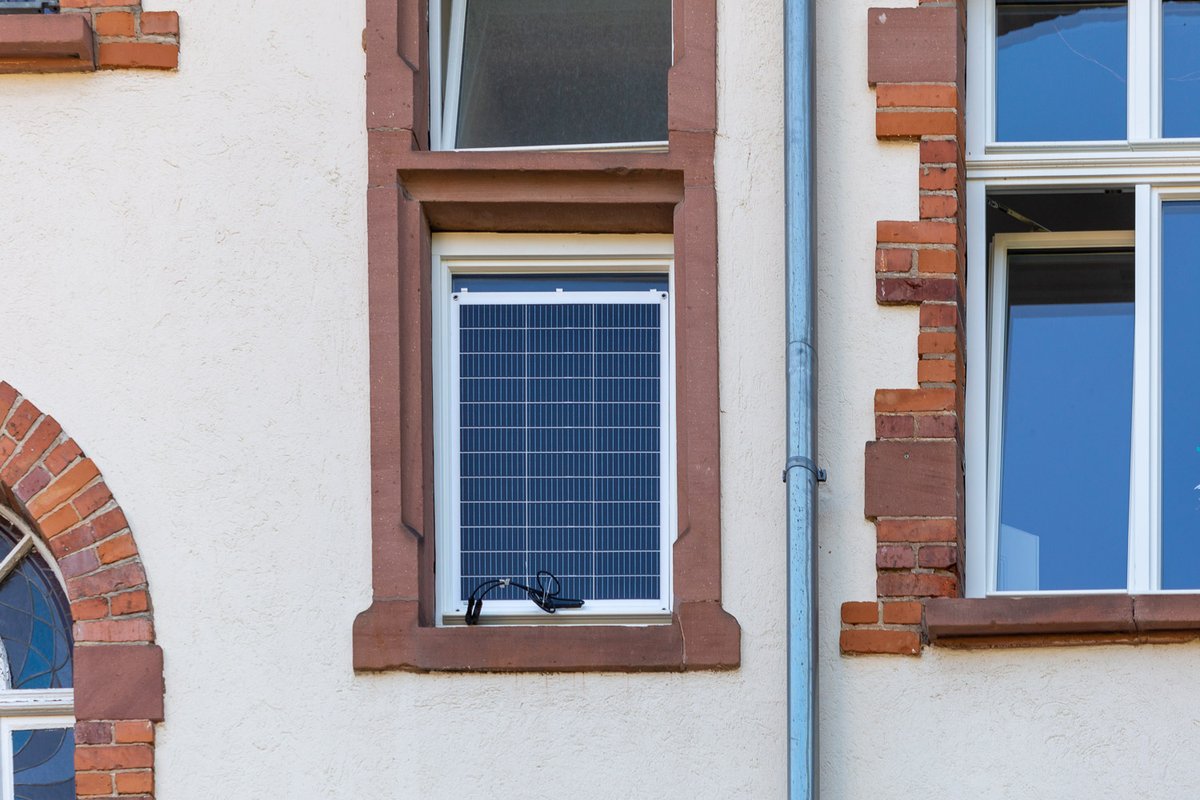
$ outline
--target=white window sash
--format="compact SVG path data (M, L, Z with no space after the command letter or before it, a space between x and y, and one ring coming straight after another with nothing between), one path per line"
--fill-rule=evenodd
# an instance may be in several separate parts
M465 303L662 303L660 451L660 596L652 600L588 600L583 609L563 609L549 615L527 600L487 600L481 618L493 624L659 624L669 622L673 597L671 551L678 525L677 517L673 293L657 291L569 292L451 292L454 274L492 274L508 276L576 273L581 275L662 274L670 280L673 263L673 241L670 235L573 235L435 234L433 243L434 339L435 518L437 525L437 625L461 625L467 608L459 596L460 564L458 453L458 308Z
M71 728L76 724L69 707L65 711L55 708L48 708L45 713L38 716L29 716L7 717L0 719L0 796L5 800L12 800L14 796L13 732L23 730L38 730L62 728Z

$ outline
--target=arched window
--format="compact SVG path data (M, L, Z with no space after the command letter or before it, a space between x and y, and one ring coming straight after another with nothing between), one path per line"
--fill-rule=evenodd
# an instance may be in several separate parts
M72 638L70 609L57 568L45 546L13 512L0 506L0 800L74 800L75 791Z

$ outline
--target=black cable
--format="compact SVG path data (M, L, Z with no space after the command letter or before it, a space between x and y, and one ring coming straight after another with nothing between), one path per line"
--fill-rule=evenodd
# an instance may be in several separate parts
M479 621L484 598L497 588L512 587L525 592L529 599L546 613L554 614L560 608L581 608L585 604L583 599L560 597L561 581L547 570L539 570L536 575L537 587L531 587L511 579L490 579L479 584L474 588L468 600L465 621L466 625L476 625Z

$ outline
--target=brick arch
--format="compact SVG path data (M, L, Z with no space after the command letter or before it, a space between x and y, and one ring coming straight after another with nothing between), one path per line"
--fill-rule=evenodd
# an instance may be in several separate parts
M0 384L0 485L5 503L21 516L50 549L64 580L72 614L74 640L76 771L77 795L90 798L119 797L129 800L153 798L155 724L163 719L162 652L155 642L152 604L146 574L128 522L95 464L55 420L5 382Z

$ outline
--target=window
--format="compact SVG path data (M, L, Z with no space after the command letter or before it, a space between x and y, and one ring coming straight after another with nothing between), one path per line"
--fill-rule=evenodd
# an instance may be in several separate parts
M430 30L441 34L431 37L433 149L571 146L646 146L667 142L667 80L672 54L671 0L435 0L431 5Z
M1200 107L1195 89L1200 62L1200 2L1021 2L978 0L969 9L971 115L968 121L969 308L967 342L969 371L967 395L968 574L968 595L1044 593L1200 591L1200 549L1193 536L1200 522L1200 426L1195 415L1200 333L1194 312L1200 299L1196 254L1200 249Z
M61 581L42 545L12 513L0 507L0 685L0 799L37 798L47 800L74 800L75 791L72 647L70 613Z
M440 621L461 624L471 593L489 580L511 578L532 587L543 569L559 578L562 596L584 599L584 606L547 615L513 587L489 593L482 621L569 622L661 622L670 620L670 546L674 536L673 380L670 275L672 244L670 236L525 236L442 234L434 236L435 410L439 551L450 555L438 563Z

